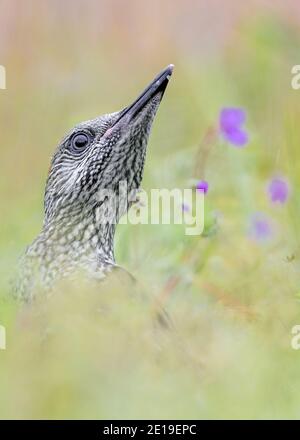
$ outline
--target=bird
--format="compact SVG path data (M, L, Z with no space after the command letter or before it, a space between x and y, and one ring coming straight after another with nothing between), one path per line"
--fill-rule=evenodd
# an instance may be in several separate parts
M89 279L102 280L113 269L119 267L115 260L114 251L114 238L116 227L121 216L125 214L135 199L141 185L148 141L153 121L173 71L174 65L170 64L157 75L137 98L128 106L117 112L106 114L78 124L62 139L55 151L51 162L44 195L44 220L42 230L25 252L21 259L19 273L14 290L14 296L26 302L32 301L40 291L50 292L59 280L71 277L74 273L79 272Z

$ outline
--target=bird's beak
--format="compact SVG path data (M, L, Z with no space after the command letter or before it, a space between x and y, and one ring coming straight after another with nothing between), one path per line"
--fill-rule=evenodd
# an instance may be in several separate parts
M116 125L119 121L125 117L128 117L130 120L136 116L145 106L156 94L161 93L161 99L163 95L173 71L174 65L170 63L163 71L159 73L140 95L135 100L131 105L124 108L119 114L117 119L113 125Z

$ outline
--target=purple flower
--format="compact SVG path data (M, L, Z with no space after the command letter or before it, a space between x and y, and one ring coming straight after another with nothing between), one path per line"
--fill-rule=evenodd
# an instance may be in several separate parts
M246 114L244 110L240 108L223 108L220 113L219 123L220 127L220 131L224 138L229 142L237 147L241 147L245 146L248 141L248 136L246 132L242 127L245 122L246 118Z
M208 189L209 186L207 181L203 180L201 180L197 182L196 186L196 190L200 192L203 192L205 194L207 193Z
M250 232L250 236L254 239L258 241L265 241L269 240L272 236L272 228L271 223L268 217L264 214L260 212L258 212L253 215L251 219Z
M271 201L275 203L277 202L282 204L286 202L288 198L289 194L289 185L287 181L286 180L282 178L277 177L272 179L269 183L268 188L269 197Z

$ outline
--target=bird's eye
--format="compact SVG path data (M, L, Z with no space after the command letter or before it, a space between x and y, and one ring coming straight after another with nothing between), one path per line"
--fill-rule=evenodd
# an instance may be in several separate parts
M81 152L90 144L91 138L88 134L84 132L81 132L74 135L71 140L71 146L74 152L79 153Z

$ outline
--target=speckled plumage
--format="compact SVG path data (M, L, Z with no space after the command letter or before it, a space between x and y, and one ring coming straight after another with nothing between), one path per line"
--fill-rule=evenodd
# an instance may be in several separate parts
M27 249L22 259L20 273L15 291L16 295L25 300L30 300L41 290L51 290L56 281L81 271L87 276L100 279L116 265L114 255L114 237L116 225L120 217L128 209L127 196L120 191L120 183L126 183L128 193L139 189L141 183L150 128L172 71L172 66L168 66L149 86L132 105L119 112L108 114L79 124L59 143L52 160L46 186L44 203L45 209L45 217L42 231ZM107 200L103 198L103 190L113 191L117 196L118 208L113 222L105 222L107 210L111 208Z

